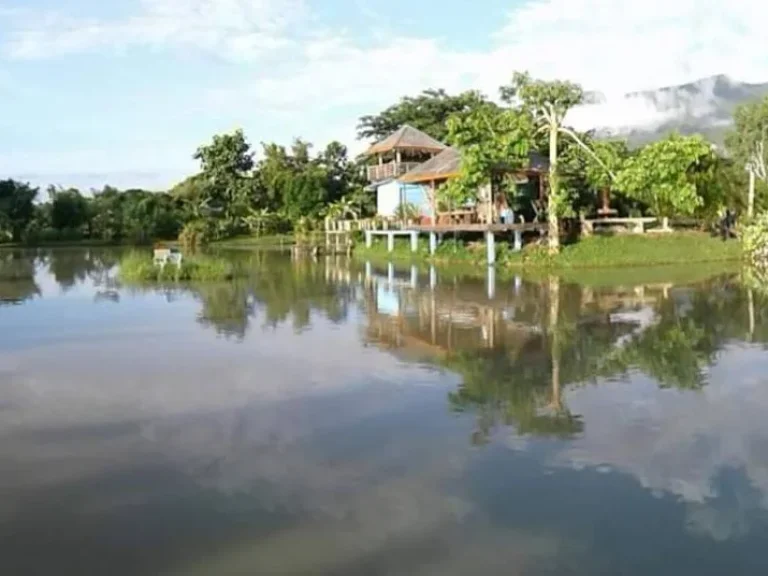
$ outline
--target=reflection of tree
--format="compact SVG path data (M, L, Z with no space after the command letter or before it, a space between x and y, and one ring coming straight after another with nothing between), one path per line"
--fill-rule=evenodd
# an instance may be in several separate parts
M16 304L39 295L40 291L35 281L35 267L34 258L27 253L19 251L1 251L0 256L0 305L7 304Z
M756 302L756 296L747 289L722 280L717 280L680 295L677 299L672 297L665 300L655 309L656 319L654 324L635 336L621 348L608 357L602 368L607 372L620 373L632 369L640 370L658 381L661 386L693 390L699 389L706 384L705 371L714 361L718 352L731 341L751 341L768 342L768 314L764 305L768 303L763 298Z
M69 249L63 248L49 250L41 254L43 261L47 262L49 271L62 290L67 291L76 285L89 279L98 285L103 283L107 274L117 263L119 259L119 251L107 249Z
M224 284L217 283L196 285L193 290L196 296L202 302L202 309L198 316L198 320L202 325L214 327L218 333L227 336L233 336L239 339L244 339L249 323L249 318L253 315L254 305L246 284L241 282L233 282Z
M329 277L324 267L310 261L293 262L283 255L262 251L253 253L228 253L225 257L237 260L248 272L248 277L233 283L201 284L188 287L203 304L199 317L200 324L214 327L220 333L242 339L246 333L251 319L259 308L266 326L274 327L290 321L297 330L310 326L312 311L320 311L332 322L341 322L346 319L353 294L353 287Z

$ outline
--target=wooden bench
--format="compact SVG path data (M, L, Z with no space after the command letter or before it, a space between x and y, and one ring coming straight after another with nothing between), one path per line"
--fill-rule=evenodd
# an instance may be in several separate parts
M582 233L586 236L592 236L595 232L595 228L608 227L619 227L629 229L634 233L639 234L645 233L647 225L655 223L659 220L654 217L622 218L617 218L607 217L609 218L587 219L581 219Z

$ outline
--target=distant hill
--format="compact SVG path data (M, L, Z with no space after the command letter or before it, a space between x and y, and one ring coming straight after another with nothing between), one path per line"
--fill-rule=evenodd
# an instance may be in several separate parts
M599 137L625 137L633 147L652 141L672 131L678 131L684 134L700 133L717 145L722 145L726 131L730 126L734 109L740 104L768 95L768 83L751 84L735 81L724 75L718 75L686 84L627 94L618 98L608 99L601 93L591 92L586 95L589 104L574 112L574 124L582 129L593 128Z

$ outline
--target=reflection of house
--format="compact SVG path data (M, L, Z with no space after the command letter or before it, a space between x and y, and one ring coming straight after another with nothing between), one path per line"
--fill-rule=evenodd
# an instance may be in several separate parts
M377 158L378 163L368 166L367 175L370 182L369 190L375 190L377 195L377 215L384 217L394 217L401 205L414 205L422 219L433 218L437 211L436 190L449 179L455 178L460 174L461 154L457 149L449 147L411 126L405 125L388 137L370 147L366 153L369 158ZM517 184L524 186L535 186L534 192L528 193L532 201L541 200L545 194L544 175L548 170L548 161L537 153L531 153L528 169L515 174ZM484 207L488 205L490 184L480 192L481 202L477 207L480 214L485 215ZM506 172L501 166L500 173Z

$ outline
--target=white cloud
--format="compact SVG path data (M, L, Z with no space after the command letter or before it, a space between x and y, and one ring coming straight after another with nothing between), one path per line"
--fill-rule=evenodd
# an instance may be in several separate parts
M90 51L108 46L123 48L138 46L158 47L170 45L191 46L206 50L228 58L249 60L290 44L289 28L305 16L304 0L139 0L137 14L121 20L87 19L69 17L57 12L42 14L30 12L15 15L16 28L6 46L6 52L14 59L37 59Z
M514 70L530 70L536 77L572 79L591 89L600 90L607 98L607 105L587 108L572 119L582 128L604 125L632 126L663 123L681 113L683 104L662 109L644 100L618 98L628 92L673 85L721 73L742 81L768 81L768 60L763 32L756 22L768 11L762 0L738 0L727 4L722 0L680 0L676 2L653 0L642 3L614 0L539 0L510 12L504 26L494 34L496 44L488 50L465 50L430 37L392 37L363 47L348 37L338 36L309 39L303 45L303 59L285 75L262 75L245 85L219 90L216 96L229 103L250 101L267 108L319 113L328 109L367 105L372 113L403 95L438 86L451 90L475 88L496 97L498 87L509 80ZM700 101L683 103L688 109L703 114L714 105L711 95L703 95Z
M384 35L361 29L331 32L307 0L137 0L135 13L120 20L69 18L61 14L14 16L15 27L3 49L16 59L42 58L105 49L193 47L243 65L239 80L222 81L209 88L210 114L223 114L248 130L249 122L260 129L279 116L281 122L268 133L253 134L253 138L287 142L297 134L319 142L328 135L347 136L350 146L358 115L376 112L402 96L435 86L452 91L474 88L495 97L499 86L509 80L514 70L528 70L536 77L569 79L606 95L607 104L582 110L571 118L580 129L601 126L629 127L661 124L686 110L703 115L715 102L711 95L662 110L645 100L618 98L626 92L673 85L724 72L739 81L768 81L768 53L761 23L768 19L768 5L762 0L646 0L533 0L509 11L497 30L487 30L492 43L485 49L464 47L460 38L446 40L429 35L406 36L395 29ZM361 22L371 18L364 4L356 4ZM189 96L180 96L179 107Z

